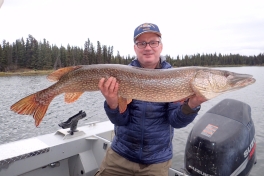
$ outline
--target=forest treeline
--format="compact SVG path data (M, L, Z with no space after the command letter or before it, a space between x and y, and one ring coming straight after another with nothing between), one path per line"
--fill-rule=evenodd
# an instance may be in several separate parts
M115 64L127 64L133 60L136 56L120 56L119 52L118 50L116 55L113 54L113 46L102 45L98 40L95 46L89 39L84 42L84 47L72 46L68 43L67 47L61 46L59 47L50 43L45 39L42 41L37 41L31 34L25 39L21 38L12 43L10 43L5 40L0 45L0 72L13 71L21 68L25 68L39 70L55 69L68 66L79 65L102 64L108 63ZM186 66L223 66L246 65L252 66L257 65L264 65L264 52L256 56L242 56L238 54L230 54L226 55L218 54L198 54L200 53L192 55L178 56L174 58L167 54L165 59L175 67Z

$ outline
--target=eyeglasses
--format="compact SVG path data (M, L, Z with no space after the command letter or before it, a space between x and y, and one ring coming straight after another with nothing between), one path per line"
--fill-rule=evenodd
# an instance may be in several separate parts
M140 42L134 43L138 46L137 47L141 49L144 48L149 44L150 47L153 48L158 47L160 42L161 41L151 41L149 42Z

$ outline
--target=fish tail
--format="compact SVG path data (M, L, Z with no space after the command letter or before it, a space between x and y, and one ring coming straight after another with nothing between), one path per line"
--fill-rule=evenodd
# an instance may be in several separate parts
M30 95L20 100L14 104L12 105L10 109L15 112L22 115L33 115L33 117L35 120L35 125L38 126L42 120L47 110L50 103L54 97L49 96L45 101L40 101L40 99L38 97L39 92L36 93L31 95Z

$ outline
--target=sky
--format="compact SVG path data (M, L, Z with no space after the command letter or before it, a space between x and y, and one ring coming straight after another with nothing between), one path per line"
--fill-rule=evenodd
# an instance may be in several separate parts
M96 0L5 0L0 10L0 43L5 40L11 43L18 39L27 38L30 33L37 41L43 41L44 38L52 44L59 46L67 46L67 44L83 48L85 41L89 40L96 46L98 40L102 45L113 46L115 56L118 50L121 56L134 56L134 48L133 37L134 29L141 24L147 22L157 24L162 34L163 49L162 54L171 56L175 58L179 55L208 54L212 53L250 55L257 55L264 52L264 0L218 0L186 0L182 1L174 0Z

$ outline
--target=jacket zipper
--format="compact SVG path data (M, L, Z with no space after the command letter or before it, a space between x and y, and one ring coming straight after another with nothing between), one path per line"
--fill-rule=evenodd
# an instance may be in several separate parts
M172 128L170 124L170 131L169 129L170 139L169 146L168 147L171 145L172 141Z
M141 161L142 158L142 153L143 147L144 133L145 120L146 118L145 119L146 115L145 116L146 112L146 106L147 106L146 102L144 102L144 106L143 113L144 114L142 118L141 116L141 123L142 121L141 126L141 141L140 148L140 152L139 157Z

